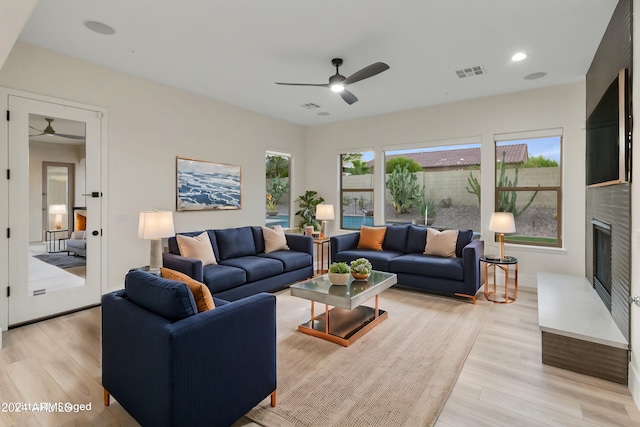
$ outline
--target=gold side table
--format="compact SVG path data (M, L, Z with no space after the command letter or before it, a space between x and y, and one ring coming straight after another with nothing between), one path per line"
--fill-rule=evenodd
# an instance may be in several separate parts
M508 304L517 300L518 294L518 262L517 258L510 256L506 256L503 258L496 257L484 256L480 258L480 262L485 263L485 274L484 293L487 300L497 303ZM505 273L505 292L503 300L498 296L496 288L496 266ZM515 275L514 296L512 297L509 296L509 270L513 266ZM493 267L493 290L489 291L488 277L489 275L489 267Z
M325 268L325 252L324 248L326 243L327 249L327 257L328 259L330 255L330 238L326 237L327 238L314 238L313 241L314 245L316 248L316 274L323 274L328 272L328 265L326 270ZM329 259L326 260L329 265Z

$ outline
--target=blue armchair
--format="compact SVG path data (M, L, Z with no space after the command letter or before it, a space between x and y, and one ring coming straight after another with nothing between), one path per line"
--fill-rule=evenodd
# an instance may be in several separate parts
M102 354L104 398L108 407L111 394L133 418L143 425L156 426L229 426L264 399L271 394L271 405L275 407L276 389L276 359L275 296L263 293L232 302L214 298L216 308L198 314L192 294L184 283L165 279L143 271L131 271L126 276L125 289L106 294L102 297Z

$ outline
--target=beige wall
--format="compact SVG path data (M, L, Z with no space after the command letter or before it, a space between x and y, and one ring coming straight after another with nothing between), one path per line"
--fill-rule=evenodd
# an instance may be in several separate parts
M6 59L10 53L19 35L32 13L38 3L38 0L0 0L0 70Z
M265 216L264 191L265 187L264 158L267 149L293 154L292 195L304 190L304 129L298 126L99 66L19 42L14 48L0 72L0 86L106 108L108 112L107 187L108 218L102 222L108 241L107 260L108 278L103 290L121 287L123 277L130 268L149 264L149 242L137 238L138 214L144 210L175 210L176 184L176 156L240 165L242 174L242 209L235 211L174 212L176 231L264 224Z
M563 128L564 194L563 234L564 249L535 248L507 245L506 252L519 258L521 284L535 286L535 274L541 270L584 275L585 228L583 219L585 214L585 150L584 145L585 95L584 82L576 83L407 111L362 119L306 128L307 160L306 177L307 189L316 190L330 203L338 204L339 172L338 153L374 150L376 155L375 170L384 170L382 159L384 150L472 143L482 143L482 157L481 184L483 188L492 188L495 184L495 156L494 135L517 132ZM492 241L493 235L487 228L494 203L494 192L483 192L481 209L482 215L482 236L490 252L500 250ZM374 183L376 224L382 223L384 185L382 176L377 175ZM337 221L331 221L332 232L337 232Z

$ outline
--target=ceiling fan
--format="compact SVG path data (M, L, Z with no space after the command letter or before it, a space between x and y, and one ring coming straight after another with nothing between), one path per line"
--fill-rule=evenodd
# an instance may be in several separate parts
M390 68L387 64L381 62L377 62L366 67L356 72L348 77L343 76L339 72L339 68L344 61L340 58L332 58L332 63L336 68L336 74L329 78L329 83L325 84L286 83L276 82L276 84L282 85L305 86L327 87L340 94L344 101L350 105L358 101L357 97L346 89L346 86L376 75Z
M55 120L51 118L44 118L48 123L47 127L43 130L40 130L32 126L29 126L30 128L43 133L34 135L30 135L30 137L45 135L53 136L57 136L65 138L74 139L85 139L85 136L82 136L66 134L56 133L51 124Z

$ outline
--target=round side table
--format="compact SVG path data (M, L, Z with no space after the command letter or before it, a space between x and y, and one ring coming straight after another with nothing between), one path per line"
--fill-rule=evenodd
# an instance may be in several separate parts
M480 258L480 262L485 263L485 274L484 293L487 300L497 303L508 304L517 300L518 294L518 262L517 258L510 256L506 256L503 258L496 257L484 256ZM496 266L505 273L505 291L504 298L500 298L496 291ZM509 270L512 266L515 270L515 276L514 297L509 297ZM493 269L493 290L489 291L488 279L489 269L492 265Z

